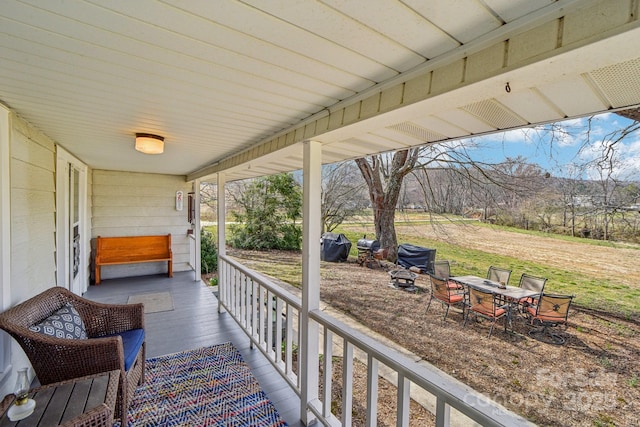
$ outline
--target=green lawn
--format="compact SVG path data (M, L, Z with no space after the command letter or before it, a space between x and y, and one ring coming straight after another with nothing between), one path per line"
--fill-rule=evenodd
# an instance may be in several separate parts
M632 289L628 286L617 283L615 279L601 279L568 269L552 268L538 263L467 248L433 239L398 233L398 241L436 249L437 258L450 260L453 275L470 275L485 276L489 265L506 266L512 269L512 278L519 278L522 273L549 278L546 288L548 292L572 294L576 295L575 304L586 308L616 313L629 317L640 317L640 288ZM375 236L373 225L364 220L353 225L360 231L352 231L348 223L333 231L337 233L344 233L352 243L350 256L357 257L357 240L363 237L363 225L369 239ZM628 247L627 245L561 236L507 228L502 228L511 232L540 235L550 239L574 240L584 244ZM300 273L289 271L295 266L281 266L271 265L268 273L276 277L288 276ZM410 218L412 224L430 226L425 218ZM397 224L406 222L406 218L401 217ZM206 227L215 232L216 227Z
M512 278L519 278L522 273L549 278L545 291L556 293L572 294L576 296L574 303L579 306L592 309L618 313L628 317L640 317L640 289L631 289L625 285L621 285L613 279L597 279L588 275L566 269L550 268L548 266L520 259L462 247L457 245L432 239L398 233L398 241L412 244L424 247L436 249L437 259L445 259L450 261L453 275L475 275L485 277L489 265L506 266L512 270ZM356 241L364 236L361 230L356 232L349 230L349 225L345 225L334 231L345 234L353 244L351 249L350 256L357 256ZM600 245L602 242L579 239L581 243ZM565 236L555 236L544 234L547 238L573 239ZM372 226L367 235L372 239L375 234Z

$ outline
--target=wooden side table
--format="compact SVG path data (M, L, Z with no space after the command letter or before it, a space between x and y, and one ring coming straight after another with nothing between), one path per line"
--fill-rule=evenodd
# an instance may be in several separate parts
M29 394L30 398L35 400L36 404L34 412L29 416L22 420L14 422L8 418L7 412L15 399L13 394L5 396L0 406L1 415L0 422L0 427L11 426L25 427L34 426L54 426L75 427L86 426L99 427L106 426L111 427L113 423L113 418L119 382L119 370L112 371L47 385L32 389Z

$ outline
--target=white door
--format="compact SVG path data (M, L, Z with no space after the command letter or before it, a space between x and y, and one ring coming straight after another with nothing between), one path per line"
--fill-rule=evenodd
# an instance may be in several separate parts
M87 289L88 265L88 244L86 222L86 167L75 158L58 147L57 178L57 231L58 235L57 242L57 276L58 286L63 286L75 293L80 295Z
M80 175L80 171L71 164L69 171L69 232L68 236L69 240L69 278L70 290L75 291L80 290L80 261L84 256L81 250L81 228L79 210L80 192L79 194Z

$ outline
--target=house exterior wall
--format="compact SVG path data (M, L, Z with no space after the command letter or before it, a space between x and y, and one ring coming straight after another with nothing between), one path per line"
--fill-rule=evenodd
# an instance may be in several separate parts
M7 120L3 120L1 160L2 166L2 187L3 220L2 247L8 249L8 254L3 253L2 274L2 310L25 300L46 289L56 285L55 202L55 145L53 141L10 110L1 111ZM17 343L4 334L0 342L2 359L0 389L0 396L12 392L17 368L30 366L28 359Z
M22 119L14 115L12 119L10 147L11 211L11 274L10 305L14 305L46 289L56 285L56 231L55 174L56 158L54 142Z
M172 234L173 266L174 272L189 270L189 245L186 231L191 228L187 218L187 208L186 197L191 188L190 184L186 182L184 176L124 172L118 171L92 170L92 239L98 237ZM101 267L101 279L166 273L166 263L144 263ZM182 211L176 209L176 191L182 191L185 199Z

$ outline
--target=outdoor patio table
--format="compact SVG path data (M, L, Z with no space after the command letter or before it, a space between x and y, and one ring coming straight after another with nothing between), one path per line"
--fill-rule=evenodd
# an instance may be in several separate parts
M11 421L7 413L16 398L11 393L5 397L0 405L0 426L44 426L48 427L60 425L72 427L80 426L103 427L112 426L118 387L120 371L116 370L102 373L46 385L30 390L29 397L37 403L32 414L20 421Z
M507 310L507 318L510 325L512 326L513 316L513 309L522 298L535 297L540 296L539 292L534 291L507 285L504 288L500 283L476 276L469 275L467 276L461 276L451 277L448 279L466 287L470 287L476 289L486 292L490 292L500 296L504 302L504 306Z

